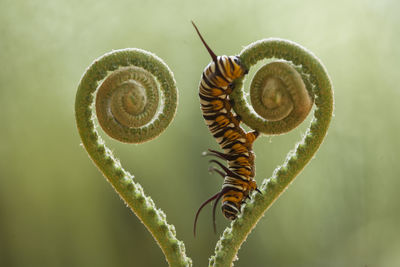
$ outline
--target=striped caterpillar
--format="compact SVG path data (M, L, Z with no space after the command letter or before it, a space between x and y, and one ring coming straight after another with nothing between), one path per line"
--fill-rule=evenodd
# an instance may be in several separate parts
M240 212L241 206L249 196L254 189L260 193L254 180L255 172L255 156L252 150L252 144L259 134L256 130L246 133L240 125L240 118L232 113L230 100L229 96L232 92L232 83L236 79L244 76L247 72L241 64L238 56L216 56L204 40L195 24L192 23L201 40L213 60L204 70L199 87L199 93L201 108L205 122L214 137L224 151L224 153L213 150L209 150L208 154L228 162L228 168L216 160L209 161L215 163L223 169L221 170L213 167L209 169L216 172L224 178L222 189L217 193L202 204L196 213L194 225L194 235L195 235L197 220L200 212L205 205L214 200L213 213L213 221L214 231L216 231L215 216L215 212L218 201L222 198L222 211L226 219L235 220Z

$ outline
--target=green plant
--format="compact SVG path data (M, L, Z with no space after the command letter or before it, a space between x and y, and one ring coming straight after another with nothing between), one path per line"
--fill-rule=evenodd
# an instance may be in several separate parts
M79 85L75 103L76 121L83 144L93 161L122 198L148 229L160 246L170 266L191 266L193 262L186 256L183 242L177 239L174 226L167 223L165 214L157 208L150 196L146 196L140 184L133 180L133 176L122 168L119 162L105 145L96 131L94 121L94 107L99 110L95 112L101 115L103 108L107 111L98 118L101 126L111 136L124 142L140 143L158 136L168 125L174 116L177 104L177 91L172 73L162 61L151 53L137 49L126 49L113 51L94 61L84 74ZM266 211L313 157L325 137L333 113L333 96L332 87L328 74L320 61L311 52L292 42L279 39L266 39L254 43L243 49L239 56L245 67L249 68L261 60L270 60L269 65L282 65L280 70L260 70L251 87L252 101L260 115L255 114L249 107L242 90L244 78L235 81L232 95L234 111L240 115L244 123L250 127L266 134L281 134L289 131L301 123L306 117L313 103L315 104L312 121L301 141L297 143L293 151L289 152L283 165L276 168L272 176L264 180L259 188L263 194L254 194L244 207L240 216L226 228L216 246L215 255L210 258L209 266L232 266L241 245ZM148 101L161 102L152 88L160 86L162 111L156 112L152 104L147 104ZM283 84L290 84L289 91L285 93L278 82L266 84L263 79L270 79L272 75L278 75L275 79L281 80ZM292 90L292 81L287 80L281 75L295 75L294 83L300 85L302 93L297 93ZM290 108L286 108L288 95L293 102ZM271 118L268 110L261 111L266 107L273 109ZM106 117L111 114L118 114L118 119ZM116 89L122 91L116 96L111 96ZM114 80L120 84L111 89ZM98 96L94 105L94 94L97 90ZM110 72L117 70L116 79ZM133 74L129 72L143 72L147 74ZM118 102L114 107L110 98ZM122 115L117 111L122 106ZM277 115L276 109L283 114ZM139 122L145 116L147 120ZM133 80L137 82L126 82Z
M139 49L125 49L114 51L96 59L81 78L76 97L75 108L77 126L84 146L92 160L121 197L151 233L161 248L170 266L186 266L191 264L191 260L186 257L184 244L176 238L176 233L173 225L168 224L164 212L157 208L150 196L146 195L141 185L133 180L134 176L122 168L121 164L113 155L111 150L107 148L95 129L94 94L97 90L99 95L96 99L96 113L100 114L99 121L106 133L111 133L112 137L124 142L135 143L141 143L156 137L165 129L174 117L177 105L177 90L172 73L164 62L153 54ZM157 97L155 96L154 89L158 92L158 88L148 88L158 83L162 93L162 111L154 118L139 115L147 112L155 114L152 110L152 103L143 102L155 102L156 106L160 105ZM115 114L119 116L127 116L126 120L117 119L108 116ZM115 82L119 83L111 90L116 91L113 98L110 88ZM145 92L151 92L145 97L141 97ZM114 101L117 102L116 107L112 107ZM138 97L142 101L135 101ZM130 110L130 114L123 114ZM119 72L115 77L115 71ZM148 78L152 75L156 78Z

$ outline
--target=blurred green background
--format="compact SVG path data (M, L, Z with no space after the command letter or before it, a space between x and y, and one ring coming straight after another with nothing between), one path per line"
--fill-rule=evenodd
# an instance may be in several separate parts
M218 147L202 120L198 102L198 83L202 71L210 59L190 23L192 19L197 23L205 38L217 54L237 55L244 45L263 38L280 37L295 41L311 50L323 61L331 76L335 90L335 114L328 136L315 158L265 215L240 251L237 266L389 266L400 266L400 193L400 155L399 82L400 2L395 0L371 1L238 1L106 1L72 0L68 1L0 0L0 141L0 266L167 266L160 250L138 219L129 211L95 167L81 146L74 118L74 100L78 82L86 67L96 58L113 49L135 47L154 52L165 61L174 72L179 90L179 107L174 121L161 137L143 145L124 145L105 138L127 169L133 172L146 191L167 214L169 222L176 226L178 238L185 242L188 255L196 266L205 266L218 238L213 232L209 206L200 216L197 239L193 239L192 230L194 215L200 204L220 188L221 178L209 174L207 159L201 157L201 151ZM285 156L307 127L306 123L286 136L264 137L256 141L257 181L270 176L276 165L281 164ZM228 223L219 212L217 225L219 234Z

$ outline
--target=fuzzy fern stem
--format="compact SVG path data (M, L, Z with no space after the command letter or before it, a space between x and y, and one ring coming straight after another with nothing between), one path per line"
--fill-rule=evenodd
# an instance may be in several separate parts
M283 192L314 156L326 135L333 113L333 93L331 81L325 68L317 57L307 50L299 45L289 41L280 39L264 39L245 47L239 55L242 63L249 68L261 60L273 58L290 62L296 66L301 72L302 77L308 77L309 81L305 82L308 90L312 92L315 106L312 121L302 139L295 147L293 151L289 152L284 163L276 169L270 178L264 180L259 188L263 194L253 193L252 200L247 203L242 210L242 214L226 228L216 246L215 255L210 258L209 266L220 267L232 266L237 257L238 250L266 211ZM271 134L276 134L285 132L292 127L281 123L263 121L248 108L248 103L242 99L234 102L234 109L240 115L244 122L254 129L263 129ZM235 83L233 97L241 97L242 92L243 78Z
M76 96L75 111L77 127L84 147L95 164L120 196L150 232L162 250L170 266L191 266L191 259L186 256L184 242L177 240L174 226L167 223L166 216L163 211L157 208L150 196L146 196L143 189L133 176L121 166L118 160L106 146L96 130L94 120L95 115L94 108L94 95L100 83L113 71L130 66L138 67L154 75L162 91L162 97L164 98L163 109L157 117L144 126L136 128L118 125L117 130L113 130L116 135L128 134L121 137L122 141L140 143L156 137L168 126L175 114L177 103L177 91L173 75L165 63L153 54L139 49L125 49L114 51L96 59L83 75L79 84ZM132 100L132 95L138 95L137 86L133 85L135 91L129 96ZM124 90L131 85L123 84ZM128 77L130 82L133 76L129 73ZM141 103L140 110L146 105ZM141 86L146 87L144 81ZM142 94L145 90L140 89ZM146 101L151 98L147 96ZM137 108L132 109L137 112Z

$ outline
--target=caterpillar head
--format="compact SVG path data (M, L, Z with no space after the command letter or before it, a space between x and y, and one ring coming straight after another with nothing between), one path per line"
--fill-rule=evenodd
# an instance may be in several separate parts
M222 211L225 217L230 220L234 220L237 218L237 214L240 213L240 205L241 204L230 201L224 201L222 205Z
M245 75L247 72L242 65L238 56L227 56L223 55L225 56L218 56L217 59L218 68L221 73L224 77L228 78L228 80L232 81Z

